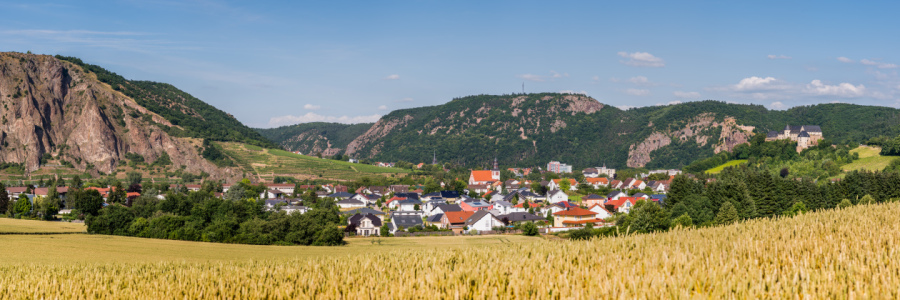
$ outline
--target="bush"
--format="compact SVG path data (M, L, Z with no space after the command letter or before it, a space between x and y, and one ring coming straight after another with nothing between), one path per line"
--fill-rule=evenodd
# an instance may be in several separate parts
M837 206L837 207L842 209L851 207L853 205L851 201L848 199L843 199Z
M530 222L523 224L521 227L524 236L535 236L539 235L539 231L537 227L534 223Z
M686 213L685 213L680 216L676 218L672 221L672 226L675 227L681 226L682 227L689 227L693 226L693 221L690 216Z

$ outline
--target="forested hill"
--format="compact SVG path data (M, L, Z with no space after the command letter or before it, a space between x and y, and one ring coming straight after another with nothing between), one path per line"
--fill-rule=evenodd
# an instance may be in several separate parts
M300 151L304 154L310 153L315 154L320 152L324 155L329 156L342 152L342 149L356 138L366 132L374 123L353 124L351 125L335 123L313 122L315 123L305 123L269 129L256 129L260 134L271 141L276 141L281 146L292 151Z
M241 123L231 115L208 104L169 84L149 81L143 81L129 80L115 73L98 66L84 63L81 59L56 55L57 59L69 61L81 67L86 72L94 73L99 81L108 84L115 90L120 92L133 99L140 105L168 120L173 126L166 126L160 127L170 135L178 137L191 137L222 141L235 141L265 147L277 147L257 132Z
M545 165L549 160L558 160L580 168L605 164L611 167L679 168L697 159L709 156L748 141L752 134L782 129L787 125L820 125L826 138L836 143L861 143L875 136L895 136L900 134L900 111L894 108L836 103L797 107L785 111L769 110L760 105L732 104L711 100L664 106L655 106L624 110L605 105L589 97L580 95L547 93L519 95L479 95L454 99L444 105L398 110L382 117L377 123L350 125L317 123L258 130L274 142L290 150L312 152L328 150L329 154L345 154L362 159L420 162L430 162L435 151L439 161L460 163L472 167L487 166L496 156L502 165L523 166Z

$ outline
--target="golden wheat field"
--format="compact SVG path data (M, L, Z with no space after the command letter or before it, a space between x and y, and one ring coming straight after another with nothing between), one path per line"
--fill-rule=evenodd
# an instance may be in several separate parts
M7 243L26 243L27 247L52 246L53 242L25 242L1 236L0 295L11 298L105 298L109 299L140 298L168 299L217 298L251 299L256 298L296 299L349 298L575 298L586 299L609 298L794 298L823 299L900 298L900 203L861 206L773 220L755 220L731 226L602 239L584 242L518 238L505 241L497 237L453 247L457 238L440 237L445 244L437 247L415 239L416 247L366 245L357 239L347 247L323 248L308 256L275 255L274 252L301 252L314 247L271 247L271 254L251 255L246 259L194 260L136 258L132 261L84 261L72 262L47 260L18 262L7 255ZM80 247L76 251L114 254L114 244ZM96 237L83 235L64 235L57 240ZM132 239L163 248L153 240ZM187 250L192 244L177 244ZM31 249L33 254L39 254L41 249Z

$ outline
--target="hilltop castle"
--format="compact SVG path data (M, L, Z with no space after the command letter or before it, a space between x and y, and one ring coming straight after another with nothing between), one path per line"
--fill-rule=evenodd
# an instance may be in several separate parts
M799 152L809 147L818 145L819 141L823 139L823 135L820 126L816 125L811 125L793 126L787 125L782 132L775 131L771 131L767 133L766 141L770 141L787 139L798 143L797 150Z

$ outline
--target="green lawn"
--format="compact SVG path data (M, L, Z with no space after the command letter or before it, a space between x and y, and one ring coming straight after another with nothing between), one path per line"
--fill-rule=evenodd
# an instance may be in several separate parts
M397 168L380 167L369 165L352 163L296 154L278 149L266 149L238 143L222 142L221 145L226 154L234 159L238 166L248 172L267 180L272 180L274 176L285 176L303 179L308 178L315 179L319 178L337 180L355 180L367 176L386 176L409 173L409 171Z
M879 147L861 146L850 151L852 153L858 153L860 158L860 159L841 167L846 172L857 170L861 170L878 171L882 170L889 165L891 161L898 157L886 156L881 156L880 153L881 149Z
M717 174L719 173L727 167L735 166L746 163L748 161L746 160L732 160L716 167L710 169L706 171L706 173L713 174Z

